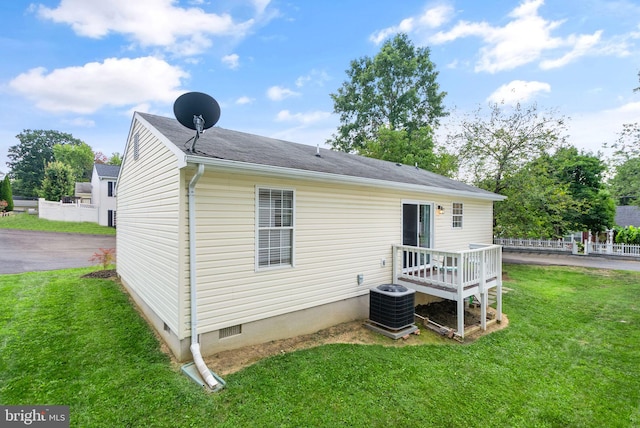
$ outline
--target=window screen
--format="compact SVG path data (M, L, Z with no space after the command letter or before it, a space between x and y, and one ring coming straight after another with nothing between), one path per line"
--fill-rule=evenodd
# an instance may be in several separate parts
M294 207L294 194L292 190L269 189L259 189L258 194L258 244L257 263L258 267L291 266L293 258Z

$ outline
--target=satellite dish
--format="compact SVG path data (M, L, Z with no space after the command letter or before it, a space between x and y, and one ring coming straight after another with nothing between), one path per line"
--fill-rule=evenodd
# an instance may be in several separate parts
M176 119L184 126L197 132L192 145L189 151L194 151L195 144L201 133L205 130L210 128L216 124L220 116L220 107L216 100L212 97L204 93L198 92L189 92L178 97L174 103L174 114Z

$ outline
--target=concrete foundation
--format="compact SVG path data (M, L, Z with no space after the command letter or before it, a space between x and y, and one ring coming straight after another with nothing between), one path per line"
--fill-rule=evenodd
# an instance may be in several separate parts
M241 347L260 344L276 340L289 338L301 335L314 333L320 330L342 323L360 319L367 319L369 310L369 294L361 296L269 318L243 324L239 326L240 333L232 335L228 337L220 338L220 330L200 334L201 355L205 357L222 351L236 349ZM180 340L176 333L166 328L164 322L125 282L121 281L149 323L153 327L175 356L181 363L192 359L190 350L191 338L187 337Z

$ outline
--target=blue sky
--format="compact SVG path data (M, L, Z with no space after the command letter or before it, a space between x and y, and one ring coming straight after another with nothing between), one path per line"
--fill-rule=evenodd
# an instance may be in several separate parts
M579 148L595 151L614 141L623 124L640 120L640 93L634 93L640 68L640 1L570 0L480 1L474 0L408 1L358 0L325 1L257 0L48 0L28 2L16 0L2 2L0 13L0 171L7 172L7 149L19 141L14 137L25 129L51 129L70 133L107 155L123 151L134 110L173 117L172 102L182 93L199 90L217 98L223 112L217 126L313 145L322 144L334 133L339 122L330 97L346 79L350 61L365 56L375 56L385 39L400 31L407 33L416 46L428 46L439 74L438 83L448 94L444 100L454 119L492 101L535 103L542 109L553 109L569 118L569 141Z

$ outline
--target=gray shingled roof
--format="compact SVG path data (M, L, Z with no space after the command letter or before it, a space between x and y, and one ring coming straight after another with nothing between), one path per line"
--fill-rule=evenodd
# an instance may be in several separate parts
M408 165L398 165L394 163L320 148L320 157L316 156L316 147L215 127L206 130L197 141L194 153L189 152L191 138L195 135L195 131L185 128L175 119L143 113L137 113L142 117L187 155L227 160L317 172L433 187L477 194L486 197L496 196L496 200L503 198L498 195L437 174Z
M616 208L615 223L619 226L626 227L632 225L636 227L640 227L640 207L636 206L617 206Z
M97 173L99 177L117 178L120 170L120 166L116 165L98 164L94 164Z

